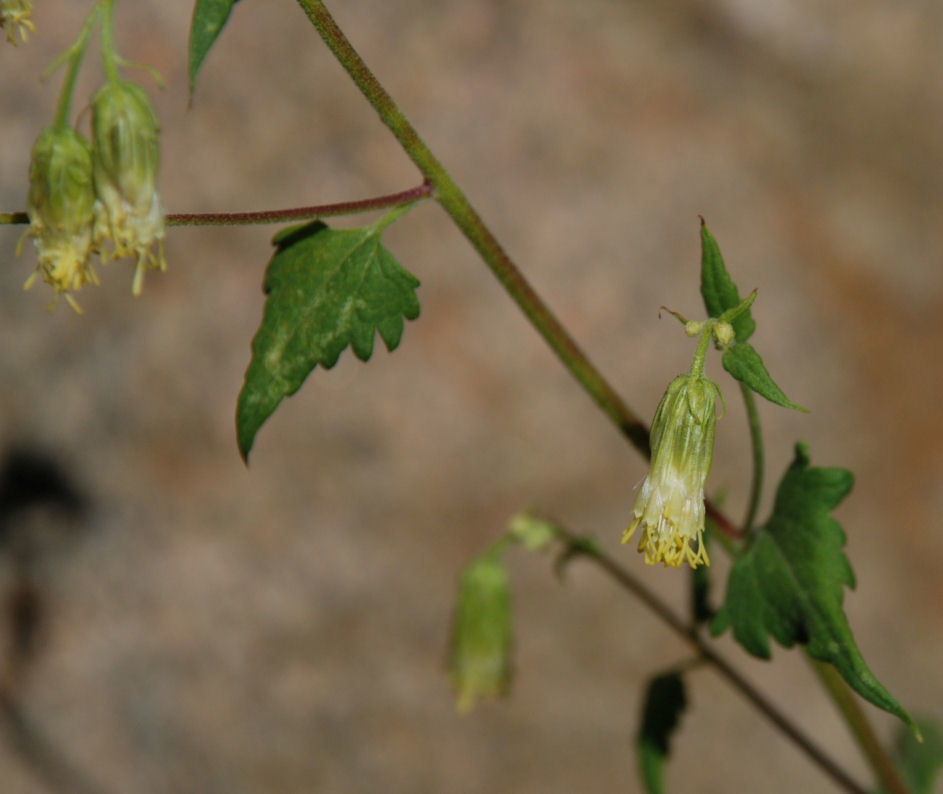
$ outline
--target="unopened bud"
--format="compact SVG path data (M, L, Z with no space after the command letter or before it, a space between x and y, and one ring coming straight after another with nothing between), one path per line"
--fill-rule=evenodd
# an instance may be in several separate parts
M714 336L717 341L722 347L726 347L734 340L735 334L734 328L730 323L724 322L718 322L713 329Z
M703 330L704 324L702 321L686 321L684 330L687 336L692 337L700 335Z
M470 711L478 697L496 697L506 694L509 688L512 674L511 650L513 634L508 573L502 560L497 554L488 553L468 564L462 575L452 623L449 654L449 670L457 698L458 709L462 712Z
M163 253L164 222L163 211L156 187L156 181L160 158L158 122L144 91L136 84L126 81L107 82L95 95L92 101L94 184L98 201L96 205L95 240L98 245L109 239L114 247L110 254L102 247L103 258L136 257L137 264L132 292L139 295L145 269L166 269Z

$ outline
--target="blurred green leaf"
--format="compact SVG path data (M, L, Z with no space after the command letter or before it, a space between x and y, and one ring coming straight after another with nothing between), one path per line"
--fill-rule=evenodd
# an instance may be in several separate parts
M414 291L420 284L381 244L382 225L348 230L335 230L318 221L284 230L273 238L277 249L266 271L263 288L267 296L262 322L252 342L252 356L238 400L236 418L238 445L243 458L247 459L258 430L285 397L294 394L317 364L330 369L348 344L360 360L370 359L377 331L391 352L398 345L404 329L403 318L414 319L419 315L419 303Z
M678 727L681 716L687 705L683 680L678 673L672 672L654 677L648 682L641 718L641 726L636 739L636 749L640 776L646 791L650 794L662 794L664 790L664 769L670 752L669 747L671 736Z
M843 549L846 538L842 527L829 515L853 487L853 475L845 469L810 467L807 445L797 443L794 462L786 472L778 488L772 517L755 535L750 548L734 561L729 578L725 602L712 623L711 632L716 636L732 626L735 639L750 653L764 659L770 658L770 634L787 649L797 643L806 644L811 657L833 664L848 684L864 698L913 726L913 720L868 669L857 647L842 606L845 585L854 588L854 573Z

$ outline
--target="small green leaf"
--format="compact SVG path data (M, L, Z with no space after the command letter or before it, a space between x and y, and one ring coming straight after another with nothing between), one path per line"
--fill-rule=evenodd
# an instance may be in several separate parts
M853 475L845 469L810 467L807 445L797 443L795 459L779 484L772 517L756 534L750 547L734 562L729 577L725 602L710 628L715 637L731 625L735 639L750 653L763 659L770 658L770 634L787 649L797 643L806 644L810 656L832 664L858 694L912 726L913 720L868 669L857 647L842 607L845 585L854 588L854 573L844 552L845 532L829 514L853 487Z
M809 412L804 408L790 401L772 379L765 367L762 359L752 346L746 343L735 343L724 351L722 358L722 364L725 370L733 377L744 384L764 398L780 406L804 412Z
M726 311L738 306L741 302L738 290L728 272L716 241L702 219L701 226L702 259L701 274L701 293L709 317L719 317ZM755 322L749 309L731 322L738 342L745 342L755 331Z
M189 90L191 101L195 88L198 73L211 47L221 32L229 17L232 7L237 0L196 0L191 23L189 43Z
M919 740L912 730L902 727L898 730L893 753L895 764L908 788L912 794L934 794L934 784L943 768L943 731L939 723L928 718L918 717L917 722L923 741ZM887 789L882 787L879 793L886 794Z
M285 397L294 394L317 364L330 369L348 344L360 360L369 360L377 330L390 352L398 346L404 327L403 317L414 320L420 313L415 291L420 282L400 265L381 244L381 226L374 226L348 230L334 230L319 221L285 230L274 237L276 251L266 271L263 288L267 296L262 322L252 342L252 356L238 400L236 418L238 447L246 460L258 430Z
M647 792L651 794L661 794L664 790L664 767L669 754L669 746L672 733L677 729L681 716L687 705L683 680L678 673L672 672L653 677L648 684L641 719L642 724L636 739L636 749L640 776Z

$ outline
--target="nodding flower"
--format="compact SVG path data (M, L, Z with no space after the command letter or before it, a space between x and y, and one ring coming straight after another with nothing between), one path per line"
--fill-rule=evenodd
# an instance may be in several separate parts
M30 288L38 275L55 288L57 296L64 293L68 302L77 311L81 311L70 293L98 280L87 259L94 250L93 229L95 196L93 187L91 150L87 141L72 128L47 127L39 135L32 149L29 173L30 185L27 203L30 225L25 235L34 239L38 260L36 271L27 280L25 287Z
M129 256L138 259L131 292L140 295L145 269L165 270L166 266L163 249L164 227L164 213L156 187L156 181L160 160L157 119L144 90L130 81L117 80L107 82L94 96L92 102L92 119L93 175L97 200L94 233L95 244L100 247L103 260ZM110 240L113 248L110 252L101 244Z
M636 498L633 519L621 540L628 543L637 529L641 528L638 550L644 554L647 565L661 562L666 566L680 567L685 560L695 569L699 564L710 565L703 539L705 521L704 486L712 461L716 421L715 402L721 391L715 382L693 372L675 378L668 387L656 411L651 430L652 466Z

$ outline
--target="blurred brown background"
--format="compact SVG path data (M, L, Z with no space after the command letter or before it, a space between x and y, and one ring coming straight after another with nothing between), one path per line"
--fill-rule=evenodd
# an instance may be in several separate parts
M685 602L685 575L646 567L632 549L616 547L646 467L557 363L441 211L426 204L389 231L386 244L421 280L422 313L392 357L380 347L366 366L346 352L333 372L317 371L261 431L247 472L237 454L231 417L262 307L261 280L274 228L169 230L166 275L149 275L141 299L130 298L131 265L107 265L102 287L81 293L82 318L63 304L47 315L48 288L20 291L35 256L12 257L21 228L0 228L0 455L21 447L57 460L87 502L83 518L50 509L22 514L16 532L31 537L27 607L41 610L34 651L6 652L5 677L42 748L20 748L9 731L0 743L3 792L79 791L136 792L561 792L637 790L632 744L643 680L689 653L661 624L587 565L575 564L561 587L542 558L513 557L518 673L514 696L460 719L441 669L454 584L463 563L492 540L512 512L531 504L598 538L679 609ZM698 316L698 212L706 217L741 288L758 288L756 346L789 396L813 410L806 416L761 405L772 481L789 462L796 439L812 441L813 464L851 467L858 486L839 512L860 586L845 601L860 647L876 675L909 709L943 715L943 633L940 629L943 487L943 313L943 6L936 2L687 0L683 2L350 0L334 4L338 21L543 295L632 407L649 418L668 380L688 366L693 347L659 305ZM240 3L203 71L192 111L186 108L186 45L191 3L120 2L117 42L127 58L156 66L168 85L163 93L140 71L163 124L162 196L169 212L261 209L353 199L417 184L415 170L333 60L296 4L262 0ZM690 701L667 777L672 792L828 792L833 785L711 671L688 677ZM23 209L30 143L54 112L60 77L40 85L39 72L73 40L90 2L35 0L37 33L26 47L0 46L0 210ZM777 649L773 666L753 661L724 639L723 652L863 782L868 772L800 656ZM710 484L740 516L749 472L748 439L736 390L713 359L707 365L728 392ZM0 563L0 594L23 626L21 560L7 541ZM79 83L76 114L99 81L94 50ZM867 706L882 737L896 731L894 720ZM45 758L46 783L28 759Z

